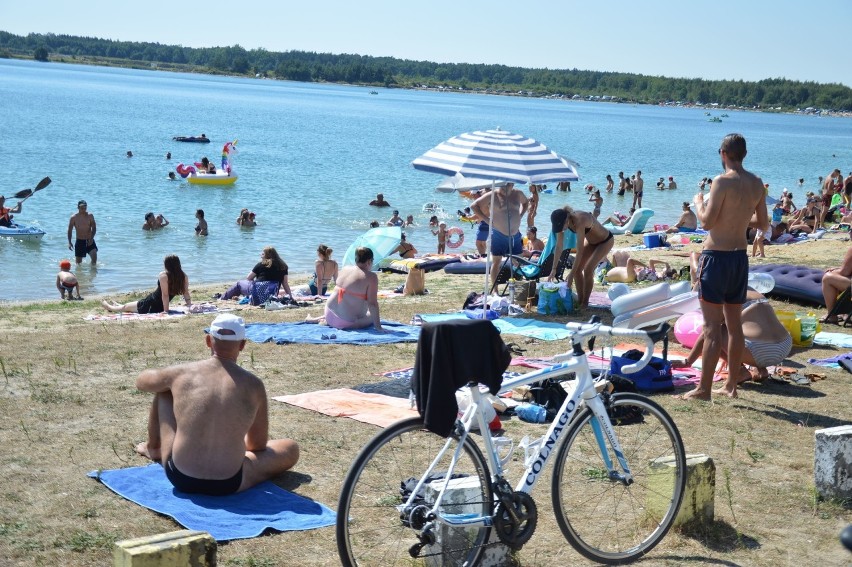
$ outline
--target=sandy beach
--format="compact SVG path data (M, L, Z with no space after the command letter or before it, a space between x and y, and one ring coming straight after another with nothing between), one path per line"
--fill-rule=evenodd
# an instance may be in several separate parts
M0 510L0 565L111 565L113 542L181 529L174 521L123 499L86 475L89 471L146 465L132 448L145 437L150 396L135 390L134 381L142 370L208 357L203 330L213 318L211 314L138 321L84 320L90 314L106 314L95 296L72 302L50 301L5 304L0 317L0 370L3 374L0 416L2 506ZM716 399L711 403L683 402L663 393L653 396L676 420L689 454L708 454L716 465L715 523L698 531L670 533L642 564L647 565L789 565L800 564L841 565L850 557L838 544L838 534L852 519L852 511L840 502L818 500L813 484L814 431L852 422L849 387L852 377L846 371L809 365L807 361L841 354L843 350L821 347L795 348L785 364L814 379L808 386L780 379L742 385L739 399ZM378 373L414 365L415 343L378 346L249 344L239 360L243 366L263 378L269 397L385 381ZM379 429L347 418L334 418L271 400L269 411L271 436L295 438L302 446L302 458L294 470L274 480L282 487L335 509L343 477L359 450ZM276 533L219 545L219 564L239 566L329 565L338 563L333 527L297 532ZM427 296L380 299L382 319L408 323L414 314L460 309L468 292L482 289L482 276L450 276L439 272L426 275ZM549 467L541 486L533 493L541 515L535 536L516 556L521 566L586 564L563 538L550 510ZM838 265L850 243L846 233L830 233L820 240L796 245L766 247L767 257L751 263L805 264L819 269ZM273 311L238 306L247 322L295 322L320 313L321 306ZM525 356L550 356L567 350L565 341L544 342L514 335L503 338L526 349ZM677 269L688 264L688 253L701 247L694 244L675 249L633 252L638 259L664 258ZM504 421L505 434L517 441L525 434L542 435L544 427L512 419ZM206 301L233 282L192 288L193 303ZM608 323L613 317L607 310L589 309L570 315L569 320L585 320L597 313ZM393 289L404 281L403 275L380 274L380 289ZM773 300L774 308L806 312L814 308ZM621 236L615 247L639 244L641 236ZM117 301L137 300L141 294L110 295ZM852 335L852 330L829 325L824 330ZM291 285L305 283L305 279L291 278Z

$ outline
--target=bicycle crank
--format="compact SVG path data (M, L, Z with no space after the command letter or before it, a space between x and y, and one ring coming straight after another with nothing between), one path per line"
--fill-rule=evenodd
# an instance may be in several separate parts
M494 527L501 542L513 549L518 550L533 536L537 523L537 507L532 497L527 493L516 491L505 498L501 498L495 510Z

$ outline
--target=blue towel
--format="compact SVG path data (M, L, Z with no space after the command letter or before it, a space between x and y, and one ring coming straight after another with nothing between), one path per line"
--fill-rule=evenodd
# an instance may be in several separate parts
M569 333L564 324L560 323L540 321L536 319L513 317L504 317L491 321L501 334L513 334L531 337L547 341L564 339L569 337ZM446 313L442 314L419 314L420 319L424 322L441 322L456 319L465 318L465 313Z
M542 340L549 341L564 339L568 338L570 334L563 323L547 322L534 319L511 317L505 317L492 322L502 334L514 334L531 337Z
M302 322L298 323L255 323L246 325L246 338L254 342L273 342L277 344L289 344L293 343L308 344L350 344L371 345L410 342L417 342L420 334L420 327L387 321L381 321L385 332L381 333L372 328L345 330L336 329L328 326Z
M162 465L152 464L147 466L90 472L88 476L99 480L119 495L146 508L171 517L187 529L206 531L219 541L257 537L268 528L282 531L305 530L335 525L336 513L325 506L289 492L270 482L265 482L240 493L226 496L210 496L177 492L166 477Z
M813 341L815 345L826 346L833 346L839 348L852 348L852 336L844 333L830 332L818 332L814 337Z

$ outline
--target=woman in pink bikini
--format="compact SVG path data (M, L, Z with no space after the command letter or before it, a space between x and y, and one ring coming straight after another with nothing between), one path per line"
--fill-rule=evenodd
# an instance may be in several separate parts
M355 250L355 266L343 267L336 280L336 286L326 303L324 315L320 317L308 317L305 322L326 324L334 328L343 330L365 328L372 326L378 331L384 331L381 324L377 299L378 277L372 270L373 254L371 248L361 247Z

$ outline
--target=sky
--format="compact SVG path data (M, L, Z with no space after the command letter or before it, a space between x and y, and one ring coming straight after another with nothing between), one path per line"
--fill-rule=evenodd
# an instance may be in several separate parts
M327 0L299 3L282 0L248 0L243 2L163 0L141 2L42 0L36 1L0 0L0 30L16 34L51 33L199 47L239 45L247 49L263 48L272 51L302 50L329 53L348 53L440 62L505 64L511 66L624 72L658 76L749 81L772 78L852 85L852 49L847 26L852 19L852 0L743 0L736 2L697 0L589 0L579 1L433 0L427 2L364 0Z

